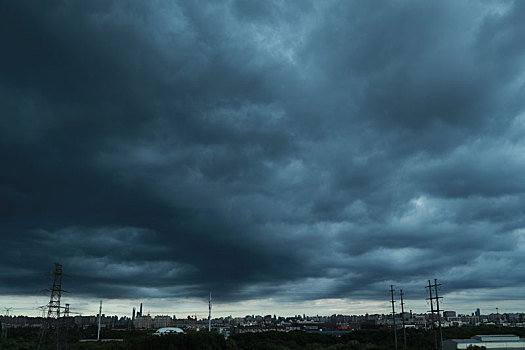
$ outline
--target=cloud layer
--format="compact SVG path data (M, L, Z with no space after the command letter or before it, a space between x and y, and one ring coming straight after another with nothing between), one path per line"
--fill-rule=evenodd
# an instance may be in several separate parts
M55 0L42 5L10 1L0 4L0 36L5 47L0 58L0 159L2 167L0 178L0 239L5 257L0 260L1 294L33 294L48 285L42 274L58 260L72 277L67 288L81 295L118 298L191 297L211 288L218 299L229 302L270 296L287 301L326 298L383 299L390 283L420 290L427 279L438 277L448 292L460 293L473 288L491 288L489 299L506 297L505 288L524 285L525 212L525 116L524 112L525 6L524 2L338 2L227 1L218 3L117 1L68 2Z

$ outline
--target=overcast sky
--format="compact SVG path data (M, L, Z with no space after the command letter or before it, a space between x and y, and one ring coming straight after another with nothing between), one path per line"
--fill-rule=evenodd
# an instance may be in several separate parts
M330 314L332 310L388 312L390 283L401 289L426 312L424 284L437 277L449 307L471 311L473 306L525 311L523 291L525 284L525 1L515 1L86 1L5 1L0 3L0 164L0 247L0 306L33 307L47 302L42 289L51 287L54 262L61 262L69 276L63 280L73 308L106 299L121 313L144 300L173 314L194 302L203 307L209 289L223 313L250 313L258 308L277 314L300 312Z

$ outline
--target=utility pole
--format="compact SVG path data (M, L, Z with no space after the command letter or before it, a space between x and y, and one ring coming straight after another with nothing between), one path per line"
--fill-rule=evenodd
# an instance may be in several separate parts
M402 317L403 333L404 349L406 349L406 336L405 317L404 308L403 295L403 291L401 288L400 293L400 297L402 312Z
M436 311L438 318L439 333L440 339L441 350L443 350L443 340L442 331L441 318L439 306L439 299L441 298L443 298L438 296L438 286L442 285L437 283L437 279L434 279L435 298L436 302Z
M212 305L211 296L211 292L210 290L209 299L209 307L208 324L208 331L211 332L211 319Z
M428 279L429 296L430 297L426 299L430 301L431 315L431 323L434 335L434 342L435 346L434 349L436 350L438 349L437 336L434 321L434 313L433 302L434 298L432 296L432 287L430 279L429 281Z
M392 309L393 323L394 338L395 348L396 350L398 349L397 342L397 333L395 315L395 309L394 292L393 285L391 285L391 290L390 288L391 296Z
M100 302L98 318L98 328L97 337L97 341L100 341L100 335L101 323L102 307L102 299Z

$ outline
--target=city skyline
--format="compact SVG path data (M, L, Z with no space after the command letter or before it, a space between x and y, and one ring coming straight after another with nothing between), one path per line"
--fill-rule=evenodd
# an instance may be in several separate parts
M286 317L305 314L309 316L319 315L328 316L335 314L353 315L376 314L391 315L391 302L387 299L382 301L334 299L329 299L288 303L278 303L271 299L263 300L246 300L236 303L214 304L212 317L243 317L250 314L261 315L273 314ZM140 304L143 304L143 315L177 315L182 318L197 315L198 319L207 317L208 300L204 298L187 298L178 300L154 299L133 299L103 300L104 304L103 313L107 315L131 316L134 308L138 314ZM452 293L445 293L443 299L440 299L440 311L454 311L459 314L470 315L475 313L476 309L480 309L482 315L487 315L499 313L522 313L521 300L506 300L497 302L488 302L480 303L473 299L471 295L455 296L457 300L449 300L454 297ZM30 304L27 297L5 296L1 299L5 305L0 305L5 311L10 304L9 311L11 315L43 316L47 311L48 296L42 295L38 297L33 297ZM69 303L72 316L79 315L88 315L95 310L97 314L100 300L90 300L84 297L76 297L66 293L62 300L62 306ZM421 314L429 313L428 291L422 288L423 293L415 293L420 298L415 298L413 293L411 298L406 298L406 289L404 299L406 311ZM396 313L400 313L399 289L395 291ZM518 309L513 308L518 304Z
M0 3L0 37L5 46L0 59L0 242L0 307L33 308L48 303L40 290L51 287L50 274L56 261L64 265L63 287L79 308L89 310L101 300L111 301L120 313L142 301L177 314L173 301L185 301L185 310L207 312L207 294L212 290L215 308L238 314L247 309L305 313L325 315L325 310L389 310L389 285L406 291L406 302L416 301L418 310L425 309L425 281L436 278L443 284L444 308L474 312L475 308L523 311L525 232L525 1L237 1L201 2L185 1L6 1Z

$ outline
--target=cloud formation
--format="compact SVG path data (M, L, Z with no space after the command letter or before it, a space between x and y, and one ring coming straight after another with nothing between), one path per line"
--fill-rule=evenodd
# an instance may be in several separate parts
M80 295L119 298L191 296L212 288L218 299L229 302L271 295L278 299L383 298L390 282L418 289L429 278L438 277L452 294L486 286L504 300L506 288L525 284L523 270L525 186L524 42L525 3L489 1L479 3L398 1L388 2L261 2L227 1L217 3L116 1L69 2L57 0L42 5L8 1L1 4L0 35L5 48L0 58L0 150L1 240L5 258L0 260L1 294L33 294L48 283L40 274L58 260L72 276L69 289Z

